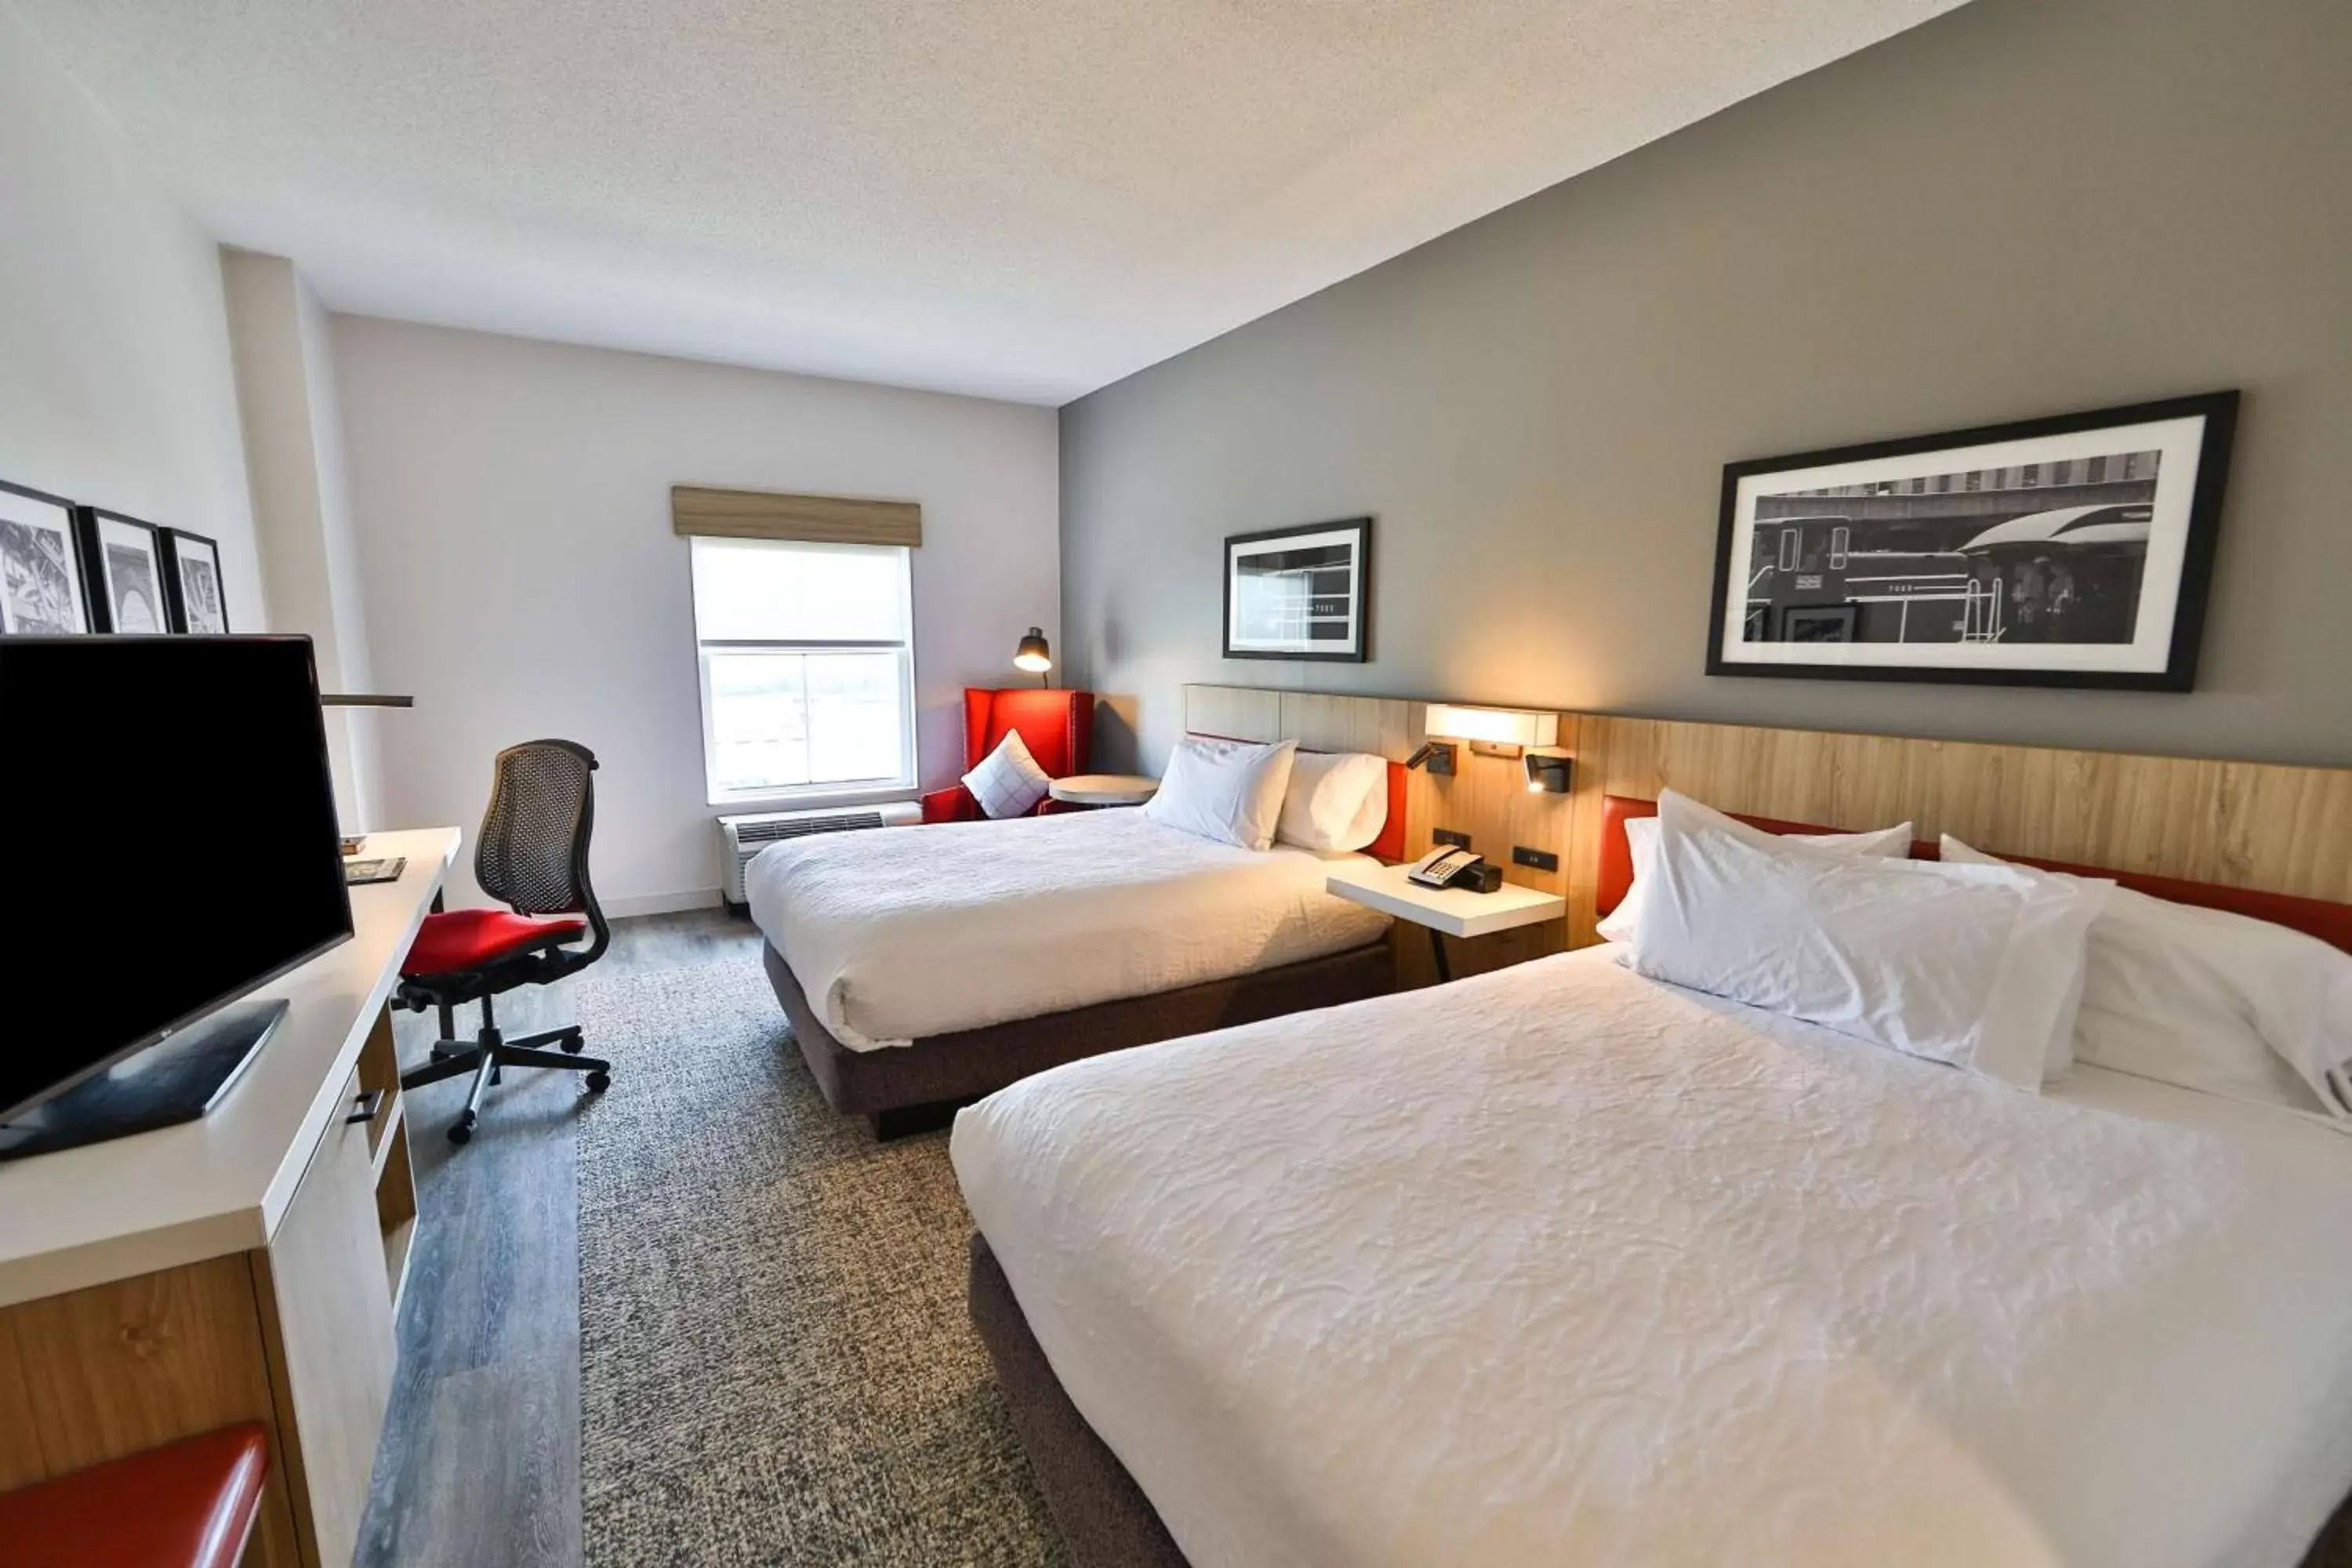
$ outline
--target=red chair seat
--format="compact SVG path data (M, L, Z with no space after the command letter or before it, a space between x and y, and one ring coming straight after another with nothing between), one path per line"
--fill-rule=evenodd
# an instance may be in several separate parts
M267 1436L262 1426L249 1424L219 1430L0 1495L0 1564L79 1568L232 1568L241 1557L257 1514L267 1469Z
M427 915L402 966L403 975L416 976L472 971L504 957L571 940L587 931L585 921L572 917L533 919L501 910L465 910Z

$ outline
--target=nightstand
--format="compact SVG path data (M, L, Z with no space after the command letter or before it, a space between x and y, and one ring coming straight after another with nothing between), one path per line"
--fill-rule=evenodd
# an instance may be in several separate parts
M1326 891L1427 928L1436 973L1441 983L1452 980L1444 937L1469 938L1564 918L1567 905L1564 897L1507 882L1493 893L1425 888L1408 879L1408 865L1349 867L1328 876Z

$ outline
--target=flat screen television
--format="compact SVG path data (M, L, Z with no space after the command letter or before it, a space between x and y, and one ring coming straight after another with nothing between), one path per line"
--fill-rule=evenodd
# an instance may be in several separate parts
M307 637L0 637L0 824L5 824L10 936L0 947L9 1018L0 1036L0 1123L23 1124L27 1113L104 1074L136 1076L130 1060L352 935L314 659Z

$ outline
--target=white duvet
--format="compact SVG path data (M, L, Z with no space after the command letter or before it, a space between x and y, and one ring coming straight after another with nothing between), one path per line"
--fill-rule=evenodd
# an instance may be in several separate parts
M845 1047L860 1050L1234 976L1345 951L1380 938L1389 918L1324 891L1331 865L1363 860L1280 847L1264 853L1221 844L1158 824L1129 809L814 836L765 848L745 870L751 917L790 967L827 1030Z
M1066 1389L1141 1486L1195 1568L1420 1564L2290 1566L2352 1482L2352 1142L2294 1118L2088 1068L2043 1097L1634 976L1600 948L1444 986L1091 1059L1020 1082L959 1115L950 1151L968 1201Z

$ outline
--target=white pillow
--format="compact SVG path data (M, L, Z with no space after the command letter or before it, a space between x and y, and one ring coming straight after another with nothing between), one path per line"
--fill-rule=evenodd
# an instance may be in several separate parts
M2041 1087L2047 1045L2076 988L2088 929L2102 902L2098 889L2015 868L1855 858L1756 830L1669 791L1661 797L1653 886L1629 954L1633 969L1652 977L1811 1021L1913 1055L1950 1064L2033 1091Z
M1181 830L1247 848L1264 850L1270 847L1293 763L1296 743L1287 740L1269 745L1188 738L1178 744L1154 795L1142 809L1147 816Z
M2352 956L2306 934L2250 917L2173 902L2117 887L2091 929L2084 997L2073 1047L2076 1059L2225 1098L2279 1105L2352 1121L2343 1078L2352 1061ZM2007 864L1948 836L1940 847L1945 859L1966 864Z
M989 818L1005 818L1025 815L1047 795L1051 779L1036 762L1018 731L1008 731L998 746L961 780Z
M1625 824L1634 879L1615 909L1596 925L1596 933L1607 942L1630 942L1640 921L1645 879L1654 858L1658 828L1656 817L1630 818ZM1888 828L1864 833L1782 836L1790 840L1862 858L1882 858L1906 857L1914 840L1914 824L1908 821Z
M1275 834L1280 841L1316 850L1353 851L1376 839L1386 819L1387 764L1381 757L1362 753L1322 753L1299 752L1295 754Z

